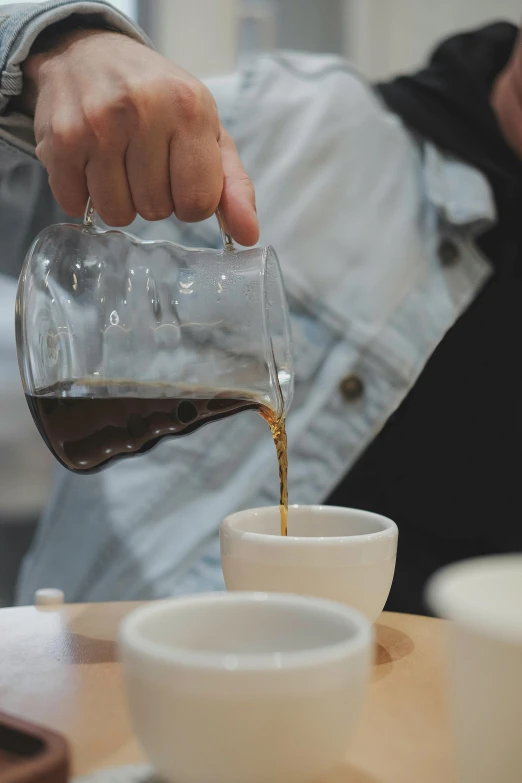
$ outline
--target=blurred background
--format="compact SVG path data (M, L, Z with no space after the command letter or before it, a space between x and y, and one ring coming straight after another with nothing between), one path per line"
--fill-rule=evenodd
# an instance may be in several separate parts
M216 75L234 70L240 62L256 54L280 48L337 53L350 59L362 73L372 80L382 79L419 66L436 42L448 34L489 21L504 19L518 23L522 13L522 0L120 0L112 3L140 24L165 56L173 59L198 76ZM38 516L47 496L55 463L37 433L25 404L18 374L14 341L12 304L15 281L7 281L0 293L0 606L9 605L19 564L33 536Z
M128 0L114 3L140 23L164 55L173 58L199 76L221 73L234 68L238 59L256 52L282 48L335 53L348 57L369 79L381 79L419 65L436 42L450 32L502 17L518 23L522 14L522 0Z

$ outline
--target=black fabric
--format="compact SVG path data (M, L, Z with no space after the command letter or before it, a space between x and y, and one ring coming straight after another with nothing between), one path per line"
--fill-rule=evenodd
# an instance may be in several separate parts
M437 48L427 68L414 76L400 78L377 87L386 104L417 134L481 170L491 182L498 212L498 224L479 241L482 249L494 264L495 274L486 287L441 341L411 392L349 473L327 500L329 504L361 507L393 517L400 529L397 569L387 608L394 611L427 612L422 595L427 578L440 566L461 558L497 552L522 550L522 230L522 164L505 141L488 100L494 80L509 59L518 30L511 25L500 23L452 38Z
M391 109L400 116L407 125L439 147L476 166L492 179L492 183L510 181L519 186L522 178L522 163L512 151L504 139L490 104L490 94L495 79L508 62L519 30L509 23L499 22L472 32L457 35L443 42L434 52L427 67L412 76L401 76L388 83L377 85L377 90Z

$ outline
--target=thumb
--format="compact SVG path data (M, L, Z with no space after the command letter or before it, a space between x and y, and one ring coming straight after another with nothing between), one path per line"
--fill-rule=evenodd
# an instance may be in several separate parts
M253 245L259 240L259 229L255 206L255 192L251 181L243 167L233 140L226 130L221 126L219 145L221 151L224 177L220 208L223 218L230 234L239 244L247 246Z

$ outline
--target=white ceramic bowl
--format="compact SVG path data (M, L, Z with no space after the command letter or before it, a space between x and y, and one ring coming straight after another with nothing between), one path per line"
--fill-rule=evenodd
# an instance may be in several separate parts
M428 587L428 601L437 614L451 621L449 639L449 666L450 696L460 780L464 783L520 783L522 779L522 555L502 555L468 560L444 568L434 576Z
M149 604L136 610L122 622L120 638L121 654L128 698L135 731L160 777L173 783L313 783L343 762L351 736L360 714L371 662L372 630L368 620L352 609L330 602L289 595L244 593L216 593Z
M314 596L342 602L361 611L373 622L381 613L389 593L395 568L398 534L397 525L388 518L369 512L345 508L325 506L290 506L287 538L280 535L279 507L268 507L238 512L226 518L221 525L220 536L222 566L227 590L274 591Z

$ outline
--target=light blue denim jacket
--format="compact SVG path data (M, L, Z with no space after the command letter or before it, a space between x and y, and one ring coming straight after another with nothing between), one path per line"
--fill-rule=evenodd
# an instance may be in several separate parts
M491 271L473 239L496 219L490 186L477 170L444 156L431 145L413 137L383 105L372 89L345 61L335 57L282 53L252 62L241 73L208 82L256 188L262 243L273 243L280 257L290 305L295 352L296 382L294 400L288 418L290 502L316 503L324 500L377 433L414 383L437 343L476 294ZM268 427L255 413L247 413L203 428L186 439L166 441L143 457L123 461L98 474L84 477L61 471L19 581L18 601L29 602L36 587L60 586L70 601L150 598L221 586L216 533L222 517L237 509L278 503L277 463ZM216 221L187 226L172 220L152 225L138 220L131 231L149 237L162 237L192 245L220 245ZM31 153L26 141L17 141L10 131L9 156ZM17 75L6 80L12 94L21 86ZM103 3L72 3L74 7L108 6ZM0 168L6 153L4 144L0 151ZM62 9L65 3L47 3Z

